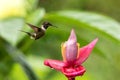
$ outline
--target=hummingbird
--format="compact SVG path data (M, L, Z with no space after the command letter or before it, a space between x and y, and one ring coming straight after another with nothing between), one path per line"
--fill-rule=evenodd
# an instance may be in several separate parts
M28 26L34 30L34 32L32 33L21 30L19 30L29 35L31 38L36 40L40 38L45 35L45 33L48 27L53 26L51 23L47 22L43 22L41 26L42 27L38 27L29 23L26 23Z

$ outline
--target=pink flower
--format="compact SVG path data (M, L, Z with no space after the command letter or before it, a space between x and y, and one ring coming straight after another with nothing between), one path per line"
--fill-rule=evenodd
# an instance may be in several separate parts
M77 43L76 36L74 30L72 30L69 38L68 41L67 41L61 45L62 49L62 53L63 61L55 60L48 59L44 61L44 63L45 65L57 70L62 72L65 76L67 76L69 80L75 80L73 79L77 76L82 76L86 70L85 69L82 65L83 62L86 61L86 60L90 54L95 45L98 40L98 39L93 40L92 42L85 46L81 48L79 48L79 43Z

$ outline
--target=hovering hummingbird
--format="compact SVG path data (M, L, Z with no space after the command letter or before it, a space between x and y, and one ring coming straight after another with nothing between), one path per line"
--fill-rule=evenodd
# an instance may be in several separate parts
M34 30L34 32L32 33L21 30L19 31L21 31L28 34L31 38L36 40L40 38L45 35L45 32L48 27L53 26L51 23L47 22L43 22L43 23L40 28L36 26L29 23L26 24Z

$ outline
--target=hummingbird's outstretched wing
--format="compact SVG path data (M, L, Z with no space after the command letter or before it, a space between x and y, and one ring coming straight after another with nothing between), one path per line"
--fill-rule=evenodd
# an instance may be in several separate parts
M21 30L20 31L25 33L29 35L30 37L31 35L31 33Z
M25 23L30 27L36 32L40 31L41 30L38 26L37 28L36 26L29 23Z
M31 39L35 39L36 41L35 37L36 36L32 33L21 30L20 31L25 33L29 35L31 38Z

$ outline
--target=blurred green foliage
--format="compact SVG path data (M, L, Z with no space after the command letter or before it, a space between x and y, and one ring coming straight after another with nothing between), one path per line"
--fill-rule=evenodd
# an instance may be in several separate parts
M82 47L87 44L95 38L98 36L99 40L93 51L93 52L87 61L83 64L86 68L87 71L86 71L85 75L81 77L77 77L76 80L119 80L120 78L119 73L120 75L120 23L113 19L112 18L113 18L117 19L119 22L120 17L118 14L120 13L119 8L119 0L113 1L115 0L109 0L109 2L106 0L100 0L102 1L96 0L64 0L64 2L61 0L56 0L58 1L52 0L13 0L13 3L11 0L0 0L1 4L5 2L6 1L6 8L2 5L0 5L0 11L2 11L2 14L0 14L0 80L55 80L66 80L67 78L59 72L51 69L43 65L44 59L48 59L49 58L54 59L58 59L62 60L61 52L61 48L60 46L62 42L66 41L69 35L71 29L74 28L77 36L78 41ZM19 30L31 31L31 29L24 23L28 22L35 25L40 26L43 21L48 21L52 23L54 25L58 27L56 28L52 27L50 28L46 31L46 35L40 39L35 41L35 40L30 39L26 34L20 32ZM104 16L106 15L111 16L113 17L111 18L110 17ZM101 15L97 13L105 14ZM7 7L7 10L3 10L6 9Z

